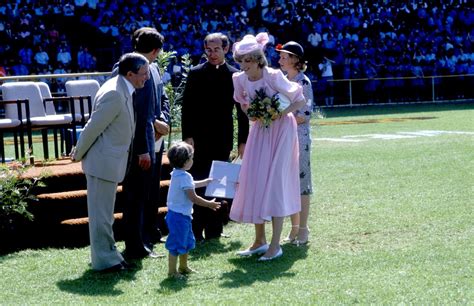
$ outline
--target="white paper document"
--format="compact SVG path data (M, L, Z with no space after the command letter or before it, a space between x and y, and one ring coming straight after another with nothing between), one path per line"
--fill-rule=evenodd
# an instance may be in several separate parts
M213 161L210 172L209 177L214 179L211 183L210 182L206 188L205 195L211 197L233 199L235 194L236 184L238 180L240 169L240 164L226 162L220 161Z

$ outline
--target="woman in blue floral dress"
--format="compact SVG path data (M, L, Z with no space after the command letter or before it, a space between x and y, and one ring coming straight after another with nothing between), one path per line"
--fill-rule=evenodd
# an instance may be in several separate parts
M299 145L300 190L301 194L301 212L292 215L291 220L292 226L291 231L288 236L284 241L290 242L298 245L307 243L309 234L308 223L310 197L312 190L310 153L311 145L310 121L313 99L313 92L310 80L303 72L307 69L304 59L304 51L301 45L295 42L291 41L282 46L277 44L277 50L280 54L279 64L289 80L297 83L302 86L306 104L294 113L297 124L297 129Z

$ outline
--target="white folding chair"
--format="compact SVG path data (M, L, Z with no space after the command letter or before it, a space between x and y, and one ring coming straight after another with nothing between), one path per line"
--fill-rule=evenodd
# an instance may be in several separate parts
M75 123L79 123L83 120L81 114L77 113L74 107L73 101L71 97L53 97L48 84L44 82L36 82L40 89L43 99L43 101L47 115L56 115L56 109L61 112L65 111L75 115L74 116ZM64 130L64 133L61 133L61 139L60 143L61 147L61 152L69 153L72 146L76 144L77 140L76 125L71 128L73 129ZM63 105L64 103L57 105L56 106L55 102L67 102L67 104ZM64 144L66 141L66 148L64 148Z
M66 90L67 96L74 98L74 103L75 109L76 114L81 116L81 122L83 126L88 121L92 107L92 103L98 90L99 90L100 86L99 82L95 80L90 79L88 80L70 80L65 83Z
M32 145L31 127L28 120L24 122L23 118L27 118L29 114L28 100L18 100L14 101L2 100L0 104L4 106L11 104L16 106L17 111L17 115L13 118L9 118L7 113L5 118L0 118L0 146L1 162L5 163L6 159L5 152L5 148L4 137L5 133L13 133L15 157L18 161L20 155L18 149L18 133L20 137L20 149L21 157L25 158L24 136L24 132L27 131L28 141L28 145L30 149ZM24 104L24 108L27 114L22 114L22 104ZM31 161L33 164L34 160Z
M46 99L52 98L52 95L50 91L49 86L47 83L43 82L37 82L35 83L39 86L40 90L43 100ZM44 102L46 114L49 115L54 115L57 113L56 112L53 101L48 101L50 102Z
M46 114L44 102L39 85L34 82L10 82L2 85L3 99L10 100L27 99L29 102L30 114L29 121L33 130L41 130L42 134L43 142L44 159L49 159L48 138L48 129L51 128L54 130L54 136L55 154L56 158L59 157L57 142L57 129L65 128L73 126L75 127L73 116L70 114ZM14 105L5 105L5 112L7 118L15 118L17 111Z

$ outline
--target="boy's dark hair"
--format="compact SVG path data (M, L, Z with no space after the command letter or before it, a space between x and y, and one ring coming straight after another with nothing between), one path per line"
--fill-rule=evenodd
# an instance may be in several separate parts
M141 53L148 53L156 49L162 49L164 41L163 35L158 32L155 28L147 27L142 27L134 32L132 38L132 46L135 51Z
M185 164L188 160L192 158L193 152L193 147L187 143L182 141L172 145L167 154L169 161L172 167L177 168L183 168Z
M137 53L125 53L127 54L122 55L119 61L118 66L118 73L123 76L128 75L126 74L130 71L134 73L138 73L138 72L142 66L148 64L148 60L142 55Z

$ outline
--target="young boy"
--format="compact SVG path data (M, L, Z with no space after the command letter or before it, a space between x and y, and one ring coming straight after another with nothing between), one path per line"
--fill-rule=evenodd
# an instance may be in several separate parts
M166 220L169 231L165 246L169 253L169 266L168 277L183 278L183 274L187 274L195 272L187 266L188 252L195 247L195 240L191 224L193 203L205 207L215 210L220 207L220 203L213 200L207 200L195 194L195 188L203 187L209 184L213 180L209 178L199 181L194 181L192 176L187 171L193 166L193 147L185 142L179 142L171 147L167 154L170 163L174 168L171 174L171 180L167 200L168 212L166 216ZM177 270L177 260L179 256L179 267Z

